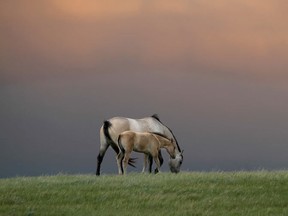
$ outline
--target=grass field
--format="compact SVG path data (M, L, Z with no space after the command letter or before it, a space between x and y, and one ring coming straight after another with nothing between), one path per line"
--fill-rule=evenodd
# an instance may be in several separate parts
M133 173L126 176L108 175L97 177L93 175L70 175L60 174L55 176L23 177L0 179L0 215L182 215L259 215L288 215L288 171L277 171L273 172L263 171L255 172L183 172L178 174L162 173L155 175Z

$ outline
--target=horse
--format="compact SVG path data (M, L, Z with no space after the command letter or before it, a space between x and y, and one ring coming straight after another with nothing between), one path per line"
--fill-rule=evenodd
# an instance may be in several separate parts
M159 133L147 132L142 132L124 131L119 135L118 140L118 146L120 151L117 157L118 171L120 175L124 173L125 175L127 172L127 167L130 155L133 151L137 152L144 153L144 164L142 172L145 172L145 167L146 169L148 155L151 155L156 163L157 169L160 173L160 162L158 157L158 153L161 148L165 148L172 159L176 157L176 151L175 153L176 146L173 142L172 138L170 139L164 135Z
M99 153L97 157L97 164L96 175L98 176L100 175L101 165L106 152L110 145L116 153L116 158L119 153L119 149L117 144L119 135L123 132L128 130L138 132L155 132L163 134L169 138L173 138L177 146L176 151L176 155L175 159L169 159L174 163L169 163L170 168L171 172L179 172L183 160L183 156L179 145L172 131L165 125L161 122L158 116L155 114L150 117L146 117L141 119L136 119L121 117L115 117L105 121L104 122L100 129L100 146ZM160 151L158 155L160 162L160 166L164 162ZM134 160L130 158L128 162L129 165L134 166ZM150 165L149 170L151 173L152 160L149 156Z

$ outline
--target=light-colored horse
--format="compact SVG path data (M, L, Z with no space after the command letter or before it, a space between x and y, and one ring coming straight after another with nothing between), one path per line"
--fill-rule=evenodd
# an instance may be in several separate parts
M141 132L125 131L120 134L118 140L118 144L120 151L117 157L118 170L119 174L127 174L127 167L132 151L144 153L144 164L142 172L146 171L145 170L147 165L148 155L151 155L155 162L158 170L160 173L160 162L158 157L158 153L161 148L165 148L170 156L171 158L175 158L176 154L175 150L177 145L173 143L173 139L169 139L164 135L158 133L146 132Z
M120 117L115 117L108 120L103 122L104 123L100 129L100 148L99 153L97 157L97 166L96 175L100 175L101 164L103 160L105 154L109 146L111 146L118 156L119 152L119 149L117 145L119 133L130 130L136 132L155 132L160 133L166 136L170 139L172 138L175 142L177 147L175 150L176 151L176 155L175 159L170 159L169 165L171 171L176 173L180 171L180 167L182 163L183 159L183 154L182 156L181 150L175 137L170 129L161 122L157 115L153 115L153 116L140 119L136 119ZM161 151L159 155L160 164L162 164L163 160L161 156ZM128 164L133 166L133 161L130 157ZM151 170L151 163L150 165L150 172Z

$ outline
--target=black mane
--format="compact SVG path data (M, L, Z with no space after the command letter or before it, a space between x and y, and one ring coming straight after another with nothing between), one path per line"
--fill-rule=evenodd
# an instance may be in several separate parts
M181 149L175 136L170 128L165 125L161 122L159 116L157 114L153 114L151 117L155 119L165 126L166 127L167 127L167 128L171 133L176 143L177 147L180 153L181 151ZM162 135L158 134L156 135L160 135L160 136Z
M153 114L151 117L157 120L161 123L162 123L160 120L159 116L157 115L159 114Z

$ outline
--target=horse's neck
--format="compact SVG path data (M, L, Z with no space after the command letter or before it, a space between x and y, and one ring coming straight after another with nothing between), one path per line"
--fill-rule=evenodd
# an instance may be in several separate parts
M160 148L168 147L169 146L173 144L168 140L167 139L157 135L155 135L159 141Z
M176 157L175 156L175 154L174 153L169 151L168 148L165 148L167 152L170 156L172 158Z
M176 139L170 129L162 123L157 120L153 119L155 118L147 117L149 118L137 119L127 119L129 123L129 129L133 131L138 131L143 132L147 131L152 132L156 132L161 133L168 137L170 139L171 137L174 141L173 145L177 146L176 147L175 151L177 152L175 153L180 153L180 151L181 151L179 146L177 143Z
M168 138L172 138L173 140L173 145L175 146L175 150L176 154L180 154L181 151L176 139L170 130L165 126L163 126L164 128L164 132L162 133L168 137Z
M166 149L167 153L171 156L170 157L174 158L175 156L175 148L173 148L174 150L171 149L171 146L174 145L170 142L169 144L164 146L163 148Z
M162 137L155 134L152 134L152 136L154 136L157 141L160 148L162 148L166 149L167 153L172 157L174 157L174 152L170 152L171 150L169 152L169 147L173 145L173 143L172 143L167 139Z
M180 153L178 150L177 145L173 142L169 142L171 141L165 138L161 137L160 136L161 141L160 139L160 144L161 148L165 148L170 156L172 157L176 157L174 156ZM173 150L170 148L168 147L172 147L171 146L175 147L173 149L175 150Z

